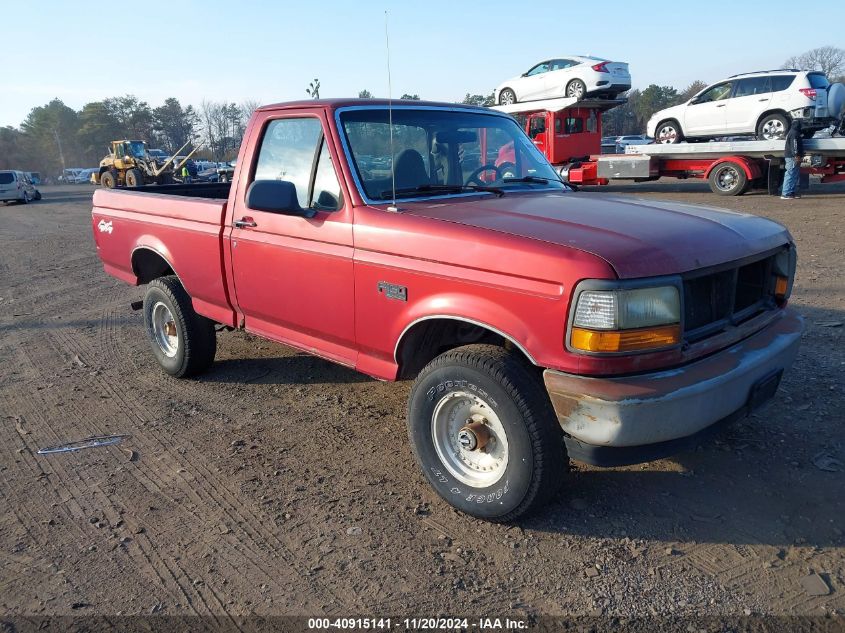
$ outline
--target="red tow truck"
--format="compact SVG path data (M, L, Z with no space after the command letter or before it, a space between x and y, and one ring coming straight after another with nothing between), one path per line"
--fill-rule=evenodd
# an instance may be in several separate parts
M715 194L731 196L741 195L752 189L765 189L774 195L779 194L784 172L783 162L784 142L747 140L737 141L638 145L628 146L624 155L601 155L602 113L623 103L624 99L617 100L557 98L495 107L514 116L539 148L556 168L565 182L575 186L605 185L615 180L641 182L666 177L707 179L711 189ZM802 166L802 174L820 176L822 184L845 180L845 137L808 139L804 141L806 156Z
M147 286L140 306L152 355L167 375L186 378L209 369L216 354L218 329L237 328L323 357L383 380L413 379L407 411L408 440L423 475L442 498L460 510L488 520L507 521L544 504L564 482L569 458L606 466L648 461L689 447L724 424L745 416L772 397L798 350L803 320L787 306L796 266L795 245L786 229L773 221L708 208L574 192L565 187L548 161L510 116L489 109L451 104L351 99L305 101L261 107L249 122L231 182L96 190L91 224L104 271L130 284ZM494 163L504 150L513 157L506 171Z

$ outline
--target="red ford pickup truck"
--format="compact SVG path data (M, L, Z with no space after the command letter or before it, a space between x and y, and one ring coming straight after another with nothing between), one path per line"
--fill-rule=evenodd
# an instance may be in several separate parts
M214 361L216 325L238 328L332 360L383 380L414 379L407 411L409 442L422 472L439 495L465 513L505 522L541 505L562 485L569 458L599 465L620 465L652 460L682 450L719 426L746 415L772 396L798 351L802 319L787 307L796 264L795 246L784 227L762 218L687 204L571 192L511 116L486 109L450 104L347 100L320 100L265 106L251 117L231 183L155 186L95 192L92 228L106 272L133 285L147 284L142 312L152 351L164 371L179 378L199 373ZM494 164L500 149L511 144L514 158L506 170Z

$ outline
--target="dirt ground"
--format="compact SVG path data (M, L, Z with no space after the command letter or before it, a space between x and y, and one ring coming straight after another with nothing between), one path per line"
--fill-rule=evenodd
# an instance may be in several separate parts
M164 377L147 348L141 314L128 307L144 293L104 275L96 255L90 227L90 186L44 187L43 202L0 207L0 616L168 614L209 616L217 623L247 615L415 616L576 614L626 616L800 614L845 616L845 339L845 186L817 186L800 200L788 202L761 194L719 199L702 182L669 182L609 187L603 191L722 206L784 222L798 242L799 266L792 304L807 318L801 355L770 406L692 453L632 468L598 469L576 464L559 497L546 510L513 526L488 524L454 512L428 488L413 461L403 425L408 383L381 383L325 361L237 332L220 334L217 361L210 373L189 382ZM39 456L37 449L97 434L132 434L121 446ZM805 577L818 574L822 590L814 592Z

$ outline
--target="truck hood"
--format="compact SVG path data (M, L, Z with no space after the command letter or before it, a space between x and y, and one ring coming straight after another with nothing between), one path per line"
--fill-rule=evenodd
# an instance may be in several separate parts
M548 242L594 254L608 262L622 279L676 274L732 261L786 244L791 240L788 231L781 225L763 218L710 207L673 202L589 193L558 192L510 193L500 198L454 198L444 205L443 200L401 203L402 212Z

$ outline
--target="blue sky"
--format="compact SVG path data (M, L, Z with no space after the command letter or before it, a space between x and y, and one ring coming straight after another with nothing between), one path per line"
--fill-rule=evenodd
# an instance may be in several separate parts
M251 0L179 0L113 5L113 11L88 3L43 0L36 4L3 1L3 23L26 25L21 29L4 29L0 99L0 125L19 125L31 108L57 97L78 110L85 102L131 93L157 107L169 95L196 106L204 99L240 102L251 98L266 103L303 98L309 81L319 76L323 97L354 96L365 87L377 96L387 96L384 26L384 10L389 9L393 94L416 93L426 99L456 101L468 93L488 94L499 82L546 58L568 54L586 54L629 62L635 87L654 83L684 87L697 78L711 82L739 72L779 67L787 57L823 45L845 46L843 30L801 28L792 2L780 1L735 1L716 10L703 3L615 1L595 2L538 2L529 9L527 3L490 0L479 2L429 0L425 2L322 0L292 3Z

